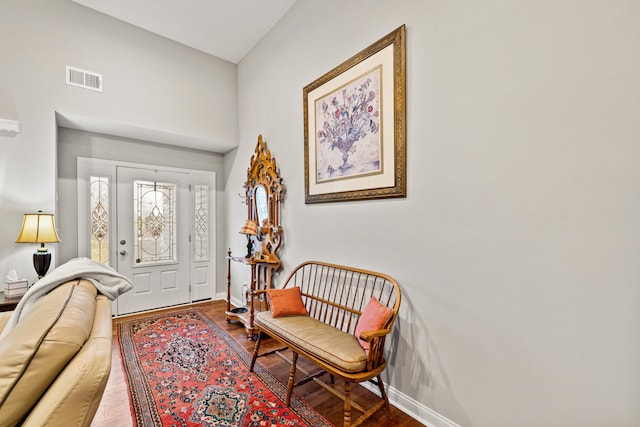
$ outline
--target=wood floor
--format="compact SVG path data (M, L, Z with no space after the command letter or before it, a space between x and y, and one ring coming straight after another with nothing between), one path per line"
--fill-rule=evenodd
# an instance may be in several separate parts
M92 427L129 427L133 425L131 416L127 386L123 371L119 347L115 338L116 324L120 321L145 316L136 315L123 318L114 319L114 332L112 370L101 404L92 423ZM295 387L294 392L332 423L337 426L342 426L342 401L313 382ZM249 352L253 351L254 342L247 339L244 329L240 325L226 322L224 312L227 304L223 301L215 301L196 305L222 328L239 342ZM410 427L424 426L393 406L391 419L388 419L383 408L361 425L372 427ZM257 359L285 384L288 377L290 365L279 356L274 354ZM354 385L352 389L352 399L366 408L376 401L377 397L359 385ZM275 348L276 343L267 338L263 340L260 352ZM314 371L316 367L307 361L300 358L298 362L299 367ZM343 389L343 383L336 379L336 389ZM360 412L354 411L351 416L358 417Z

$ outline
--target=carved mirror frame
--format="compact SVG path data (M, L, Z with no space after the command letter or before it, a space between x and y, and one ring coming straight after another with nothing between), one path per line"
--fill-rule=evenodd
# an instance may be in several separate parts
M248 208L248 219L255 221L259 225L258 246L262 256L262 261L280 263L277 252L282 243L282 227L280 221L280 206L284 192L283 183L277 167L276 162L261 135L259 135L255 151L250 160L250 165L247 171L247 180L244 185L246 192L246 197Z

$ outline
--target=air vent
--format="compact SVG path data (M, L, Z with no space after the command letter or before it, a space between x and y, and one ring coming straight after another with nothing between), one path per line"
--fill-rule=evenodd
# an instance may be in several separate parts
M66 84L87 89L102 92L102 75L100 74L80 69L74 67L66 66Z

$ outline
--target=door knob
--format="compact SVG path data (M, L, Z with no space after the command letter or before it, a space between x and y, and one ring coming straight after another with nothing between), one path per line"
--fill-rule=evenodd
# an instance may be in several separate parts
M126 256L126 252L125 250L121 250L119 253L119 254L124 256L125 254Z

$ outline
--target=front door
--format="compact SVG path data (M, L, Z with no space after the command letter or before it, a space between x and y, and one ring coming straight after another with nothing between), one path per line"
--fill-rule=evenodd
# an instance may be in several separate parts
M190 302L190 197L189 190L190 176L185 173L139 168L118 166L116 171L117 189L117 268L120 273L130 278L134 285L133 290L118 297L118 315Z

